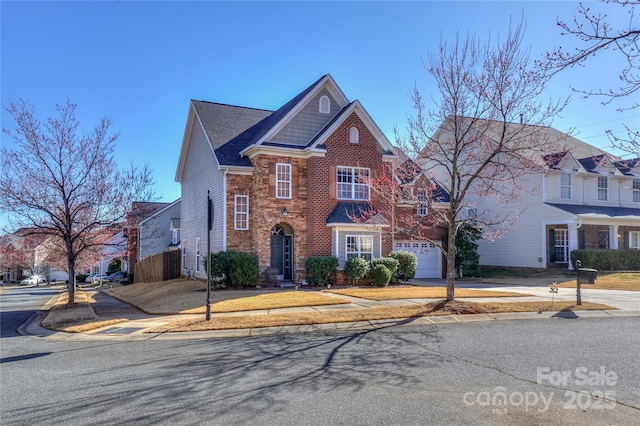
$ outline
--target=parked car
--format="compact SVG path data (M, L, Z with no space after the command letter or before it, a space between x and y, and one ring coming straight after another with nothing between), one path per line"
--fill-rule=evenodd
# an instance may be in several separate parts
M104 282L108 282L110 281L109 277L111 277L107 274L105 274L99 275L101 274L97 274L92 277L91 283L100 283L102 280L103 284Z
M99 277L99 274L92 274L94 275L89 275L85 278L85 282L87 283L91 283L92 282L94 277Z
M108 276L110 282L119 282L123 280L124 278L123 272L121 271L117 271L112 274Z
M37 284L46 283L46 278L43 276L37 275L35 275L28 278L24 279L20 282L20 285L32 285Z

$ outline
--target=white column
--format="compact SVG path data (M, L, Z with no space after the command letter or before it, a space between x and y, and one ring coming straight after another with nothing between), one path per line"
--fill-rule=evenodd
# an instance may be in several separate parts
M578 248L578 225L574 224L570 224L568 225L569 249L569 256L571 252L573 250L579 249ZM569 270L573 270L573 265L570 259L568 267Z

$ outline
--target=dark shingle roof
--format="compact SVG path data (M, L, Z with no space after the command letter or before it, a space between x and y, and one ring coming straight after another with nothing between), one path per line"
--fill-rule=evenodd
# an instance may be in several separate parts
M546 204L570 213L576 215L594 214L607 216L612 218L616 217L637 216L640 220L640 208L609 207L605 206L574 205L566 204L562 204L546 203Z
M338 202L336 206L327 218L325 223L334 223L357 224L365 222L370 218L376 214L371 209L371 207L368 203Z
M256 143L272 128L277 124L326 76L323 76L276 111L258 109L201 101L192 101L195 108L212 145L218 161L221 165L238 166L251 166L249 159L245 157L240 157L239 153L251 145Z

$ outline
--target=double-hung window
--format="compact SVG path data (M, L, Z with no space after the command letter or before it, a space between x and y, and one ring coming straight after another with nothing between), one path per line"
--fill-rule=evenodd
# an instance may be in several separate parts
M608 201L608 177L606 176L598 176L598 201Z
M291 183L292 182L291 175L291 164L277 163L276 166L276 198L291 199Z
M572 179L572 175L569 173L562 173L560 176L560 199L571 199Z
M633 193L632 194L632 198L633 202L635 202L640 203L640 179L634 179L632 183L632 189Z
M249 195L235 195L235 207L234 222L236 230L248 230L249 228L248 214L249 208Z
M373 237L365 235L356 235L354 236L346 236L346 260L347 260L353 257L361 257L366 260L370 262L373 257Z
M336 168L337 174L336 180L337 186L337 198L345 200L369 200L370 189L369 187L370 169L366 168L350 167L339 166Z
M418 201L417 208L417 215L420 216L426 216L428 211L427 210L427 191L424 189L418 189L417 200Z
M630 232L629 233L629 248L631 249L635 249L640 250L640 231L632 231Z

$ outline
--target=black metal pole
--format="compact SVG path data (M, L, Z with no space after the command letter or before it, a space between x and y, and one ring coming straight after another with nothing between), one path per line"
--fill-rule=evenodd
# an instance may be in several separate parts
M577 305L581 306L581 275L580 271L581 265L581 261L577 259L576 263L577 269L576 268L577 282L577 294L576 292L577 300Z
M210 190L208 190L207 195L207 210L208 214L207 219L207 254L208 258L207 263L207 292L206 315L206 321L211 321L211 268L210 261L211 263L210 248L210 235L212 227L213 217L213 208L212 201L210 195Z

